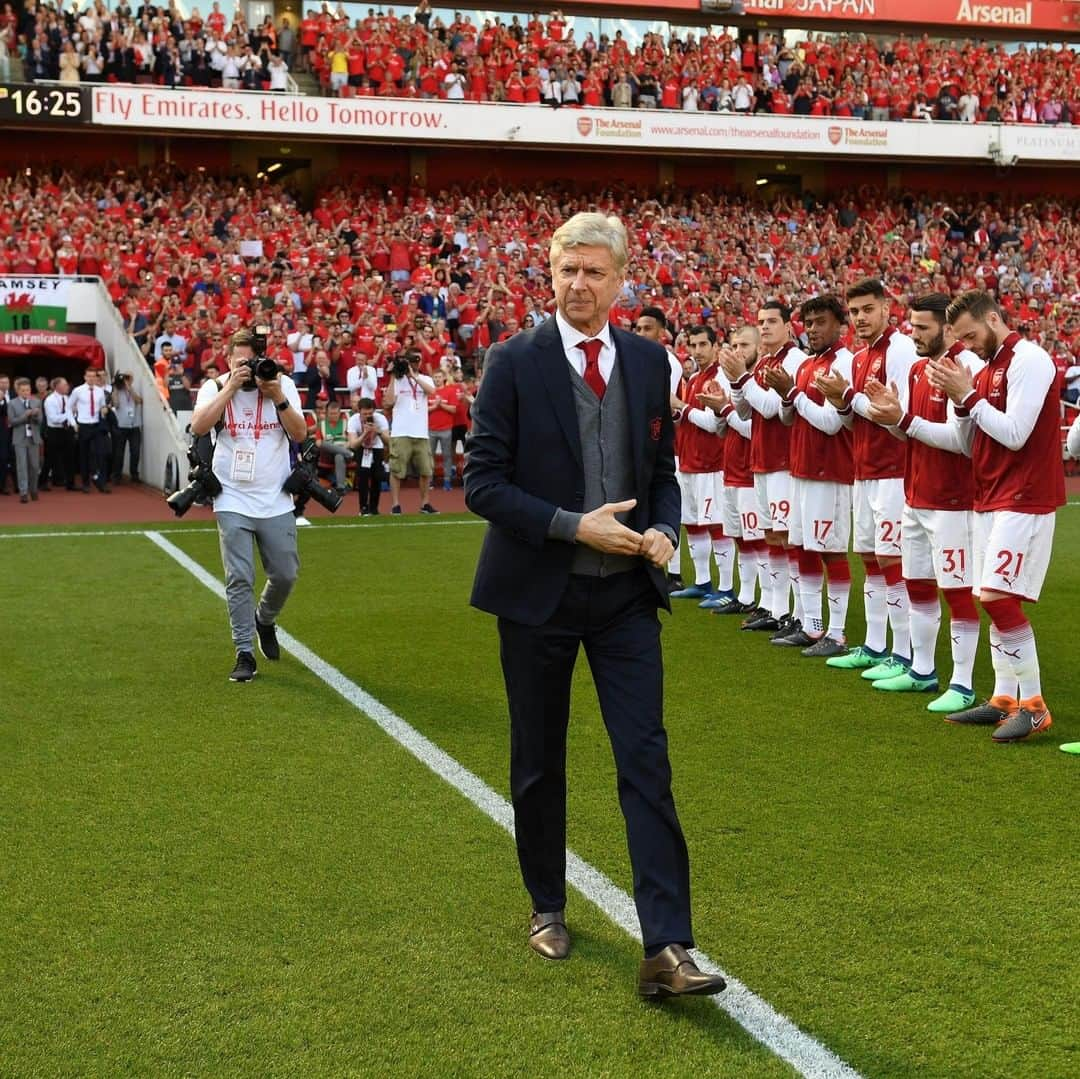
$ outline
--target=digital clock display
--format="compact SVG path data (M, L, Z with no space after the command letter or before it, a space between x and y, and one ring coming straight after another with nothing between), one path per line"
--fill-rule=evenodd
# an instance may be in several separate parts
M50 85L14 84L0 84L0 123L55 124L71 125L91 122L90 87L64 88Z

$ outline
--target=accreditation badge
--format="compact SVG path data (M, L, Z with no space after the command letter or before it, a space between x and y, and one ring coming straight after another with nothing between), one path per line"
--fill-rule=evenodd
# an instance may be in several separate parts
M246 449L235 449L233 456L230 478L233 483L249 483L255 481L255 460L256 454L254 450Z

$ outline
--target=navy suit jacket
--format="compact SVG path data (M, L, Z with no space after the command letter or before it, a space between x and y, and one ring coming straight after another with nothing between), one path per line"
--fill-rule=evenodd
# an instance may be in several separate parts
M571 374L554 317L541 325L490 348L472 413L473 425L464 477L466 506L489 522L476 572L471 601L478 608L525 625L543 625L554 613L568 582L575 545L547 537L556 508L582 513L585 487L579 430ZM655 343L613 327L612 335L626 395L633 453L636 506L625 523L638 532L664 524L678 537L680 524L680 496L674 472L674 432L670 404L670 366L664 349ZM659 604L670 610L665 571L644 562L655 585Z

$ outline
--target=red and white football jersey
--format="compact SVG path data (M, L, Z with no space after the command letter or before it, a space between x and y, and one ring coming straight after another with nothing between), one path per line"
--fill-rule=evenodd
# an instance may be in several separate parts
M899 387L907 386L911 366L918 358L913 341L891 326L873 343L858 350L852 358L850 384L845 394L845 403L851 405L854 414L852 425L855 478L861 480L901 478L905 475L905 447L889 431L866 417L870 401L865 394L866 383L872 379L888 387L893 382Z
M960 511L973 509L974 481L971 463L953 419L954 410L946 395L931 386L926 371L928 359L917 359L909 371L906 412L899 426L909 437L904 445L906 456L904 478L905 500L909 506L920 509ZM957 342L945 353L977 375L984 362Z
M1007 336L993 357L974 378L974 391L955 412L962 419L969 416L972 429L971 453L975 485L974 509L979 512L1006 511L1037 514L1050 513L1066 502L1060 428L1060 380L1051 358L1042 348L1012 332Z
M799 367L794 387L787 397L788 407L794 408L796 413L791 429L790 470L792 476L803 479L848 484L854 481L854 468L851 431L845 426L837 410L827 403L814 383L818 375L830 372L835 364L850 365L851 352L838 344L822 353L810 356Z
M676 427L675 451L678 458L678 471L685 473L716 473L724 470L725 436L698 427L689 416L691 412L697 410L697 395L705 392L705 387L711 382L717 382L726 387L727 383L717 364L713 363L691 377L686 384L686 396L681 399L688 403L681 415Z
M764 375L769 368L782 367L794 378L808 355L790 342L773 355L762 356L755 368L733 384L733 394L737 402L740 394L755 412L751 429L750 465L753 473L768 473L788 470L789 466L791 428L784 424L780 417L781 405L780 395L765 384Z

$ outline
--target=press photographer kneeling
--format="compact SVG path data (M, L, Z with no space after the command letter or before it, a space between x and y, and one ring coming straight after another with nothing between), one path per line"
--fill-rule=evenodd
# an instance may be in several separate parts
M272 377L256 377L255 357L268 364L253 334L241 330L230 339L229 376L206 381L199 391L191 423L191 434L200 437L218 429L212 468L221 489L213 498L226 581L227 602L237 664L228 677L235 682L251 681L256 672L254 649L256 636L263 656L274 661L280 655L274 624L297 578L299 567L293 497L282 488L290 476L290 440L302 442L308 434L294 382L276 370ZM267 580L256 609L254 598L255 571L254 550L256 543ZM258 373L269 375L269 366Z

